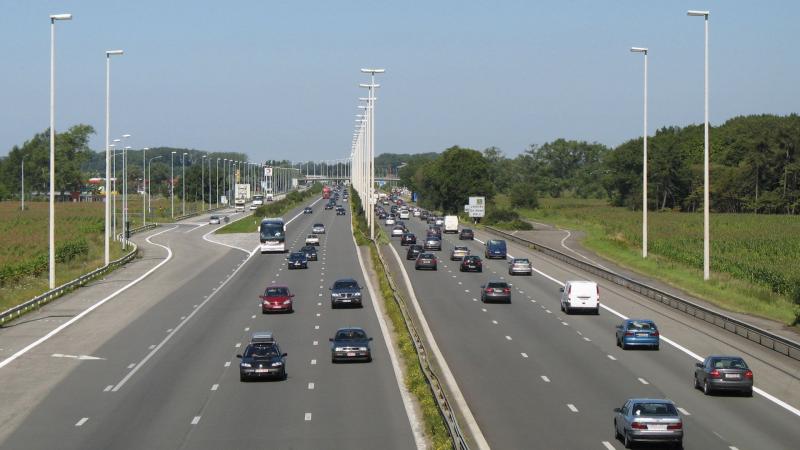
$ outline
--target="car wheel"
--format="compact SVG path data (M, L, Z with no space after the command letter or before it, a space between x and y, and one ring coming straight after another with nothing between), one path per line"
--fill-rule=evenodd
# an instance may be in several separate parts
M744 391L744 395L747 397L752 397L753 395L753 389L751 388Z
M615 439L617 440L621 440L622 436L619 432L616 419L614 419L614 431Z
M242 374L240 374L240 382L246 382L248 381L246 376Z
M434 271L438 271L438 267L436 266L434 266L433 269Z
M367 363L371 363L372 362L372 358L370 355L366 361Z
M660 346L661 345L657 344L652 348L656 351L658 351L660 347Z
M623 338L621 338L620 341L620 345L623 350L627 350L629 347L625 342Z
M701 386L698 379L696 373L693 377L694 383L694 389L696 390L700 388Z
M630 449L633 448L633 442L626 431L623 436L623 444L626 449Z
M568 315L572 314L571 313L571 309L569 305L567 304L565 304L564 307L564 312Z
M480 273L482 273L482 268L479 268L477 271Z
M281 377L282 380L287 380L288 378L288 374L285 369L284 370Z
M594 311L594 315L599 315L600 313L599 307L596 307Z
M705 380L703 384L703 393L706 395L711 395L712 391L712 390L707 380Z

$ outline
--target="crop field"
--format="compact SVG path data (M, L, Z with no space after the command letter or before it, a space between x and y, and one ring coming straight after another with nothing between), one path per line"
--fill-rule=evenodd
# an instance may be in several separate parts
M800 286L800 217L779 215L730 214L711 214L711 269L713 274L720 274L755 285L786 299ZM603 200L567 199L546 199L541 199L539 209L519 211L524 217L587 232L586 245L602 254L604 249L615 249L626 252L633 256L640 254L642 242L641 212L610 206ZM661 260L699 271L703 268L703 230L702 213L649 212L649 252Z

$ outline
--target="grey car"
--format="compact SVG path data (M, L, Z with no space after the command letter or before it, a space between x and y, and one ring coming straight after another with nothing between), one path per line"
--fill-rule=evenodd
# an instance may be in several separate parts
M427 250L436 250L441 251L442 247L441 241L442 240L437 237L433 236L430 236L425 240L424 245L424 249Z
M336 280L331 288L331 307L336 308L340 306L347 306L362 307L362 288L355 279L349 278Z
M491 280L484 285L481 285L481 301L485 303L490 302L501 302L511 303L511 293L510 286L507 282L500 280Z
M683 422L672 400L662 399L634 398L628 400L619 408L614 408L614 425L616 438L621 440L626 448L631 448L636 443L643 442L670 443L682 449L683 435Z
M530 261L526 258L514 258L509 260L508 267L508 274L511 275L521 274L528 275L532 275L532 266Z
M331 343L331 357L332 363L344 361L357 361L372 362L370 341L373 339L367 336L366 332L360 328L351 327L338 329L334 337L329 339Z
M709 395L716 391L734 391L742 393L748 397L752 396L754 379L752 371L741 357L735 356L711 355L706 358L702 363L696 363L694 373L694 387L702 390L705 395Z

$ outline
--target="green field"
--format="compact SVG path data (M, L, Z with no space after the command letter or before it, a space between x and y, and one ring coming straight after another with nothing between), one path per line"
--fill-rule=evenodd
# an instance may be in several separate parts
M682 287L692 293L733 310L759 315L791 324L795 318L790 298L800 286L800 217L783 215L711 214L711 259L712 281L702 282L703 222L700 213L649 212L649 258L644 262L641 257L641 212L610 206L603 200L541 198L539 210L519 210L522 216L531 220L554 224L560 227L587 232L583 243L586 247L620 264Z

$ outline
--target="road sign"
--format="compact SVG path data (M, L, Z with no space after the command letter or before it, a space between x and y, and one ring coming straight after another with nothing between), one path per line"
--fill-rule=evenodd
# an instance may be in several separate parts
M470 196L469 199L469 203L467 203L471 206L479 206L484 207L485 205L485 197L481 196Z
M272 175L272 170L274 170L270 167L265 167L264 170L264 175L267 177L271 177Z
M468 213L469 217L476 217L480 218L485 216L485 197L481 196L470 196L469 199L469 204L465 205L464 210Z

